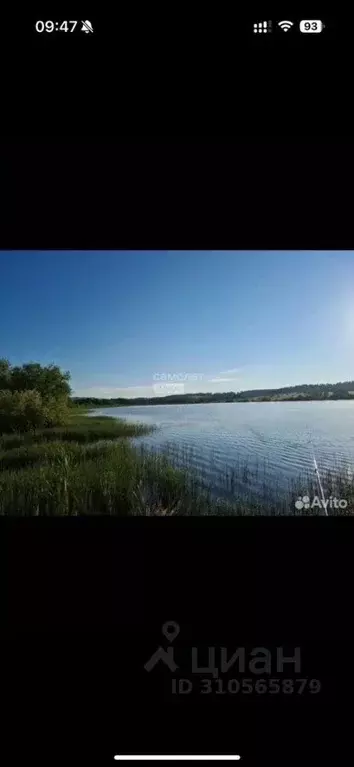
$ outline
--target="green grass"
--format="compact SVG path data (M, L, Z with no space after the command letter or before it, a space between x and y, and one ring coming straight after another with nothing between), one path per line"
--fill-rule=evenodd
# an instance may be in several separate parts
M83 443L71 442L66 443L62 441L58 440L56 441L47 441L37 444L25 445L6 450L0 451L0 471L5 470L15 470L37 465L41 464L48 465L56 461L58 457L62 455L64 450L65 454L72 463L76 464L88 457L92 460L99 456L104 455L110 446L108 442Z
M55 444L55 450L41 455L42 461L18 470L6 469L0 472L0 515L75 515L104 514L125 515L129 514L156 515L181 511L185 500L184 513L193 513L192 501L185 473L171 467L163 456L143 455L126 442L122 441L118 443L97 447L94 452L77 444L73 450L62 444ZM198 509L202 511L200 498Z
M81 413L75 413L70 416L66 425L29 432L22 434L8 434L0 436L0 451L23 446L36 445L45 442L56 441L86 443L102 440L110 440L122 437L132 437L144 435L152 431L152 427L137 423L132 423L106 416L94 417L88 417Z

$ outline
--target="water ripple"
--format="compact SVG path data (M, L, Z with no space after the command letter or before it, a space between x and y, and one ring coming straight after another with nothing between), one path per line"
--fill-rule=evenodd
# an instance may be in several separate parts
M157 425L157 430L149 436L137 438L132 441L160 451L168 448L169 453L180 465L189 466L209 480L217 491L220 487L218 480L221 472L228 473L247 464L248 472L244 485L258 495L265 482L275 483L277 487L288 487L289 481L297 479L299 475L313 472L313 455L315 454L320 473L346 466L354 468L354 402L331 402L299 403L296 408L285 403L264 403L150 406L99 410L104 414Z

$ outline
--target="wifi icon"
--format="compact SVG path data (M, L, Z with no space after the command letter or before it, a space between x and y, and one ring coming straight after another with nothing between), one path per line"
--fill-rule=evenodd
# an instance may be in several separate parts
M278 24L279 27L285 32L286 32L293 26L293 22L284 20L286 21L280 21Z

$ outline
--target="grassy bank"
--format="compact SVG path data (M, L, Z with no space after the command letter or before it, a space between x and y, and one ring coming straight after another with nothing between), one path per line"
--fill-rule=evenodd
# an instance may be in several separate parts
M190 483L184 472L171 467L165 457L145 454L133 448L127 438L140 436L151 432L154 428L106 417L91 417L81 409L72 409L67 425L23 434L8 434L0 436L0 514L25 516L40 515L78 515L103 514L126 515L142 514L147 515L159 515L178 513L184 505L184 512L192 513L193 496L191 492ZM202 497L195 500L197 512L202 513Z
M90 417L82 412L72 412L70 422L64 427L41 430L33 434L3 435L0 439L0 515L38 516L107 514L112 515L143 515L208 514L208 497L196 489L190 476L178 469L171 466L166 456L150 454L142 449L136 450L126 438L140 436L152 431L152 427L128 423L107 417Z
M130 423L107 416L89 417L86 411L75 411L70 414L67 425L37 430L32 432L7 434L0 437L0 451L23 446L37 445L46 442L54 441L84 443L95 442L101 440L110 440L122 437L132 437L144 435L150 432L152 428L141 424Z
M4 435L0 437L0 515L39 516L69 515L135 515L152 516L179 515L249 515L320 514L319 509L296 511L294 504L295 499L306 492L311 497L319 494L316 479L311 472L290 485L287 494L273 487L270 494L269 481L264 473L261 495L257 498L252 490L256 471L258 481L262 470L258 466L251 468L241 462L232 469L220 471L217 481L221 497L217 497L208 482L207 476L185 468L192 464L192 457L173 448L164 453L148 450L142 445L134 448L128 438L147 434L152 428L107 417L92 417L82 410L72 410L67 425L24 434ZM326 497L345 498L348 502L348 510L329 509L329 514L349 514L354 506L354 483L347 473L338 471L325 474L322 479Z

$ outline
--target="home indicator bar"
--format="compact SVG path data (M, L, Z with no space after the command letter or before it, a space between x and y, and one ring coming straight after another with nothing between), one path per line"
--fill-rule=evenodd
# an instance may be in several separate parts
M232 761L241 759L241 755L115 755L113 759L123 761L162 761L164 760L173 761Z

